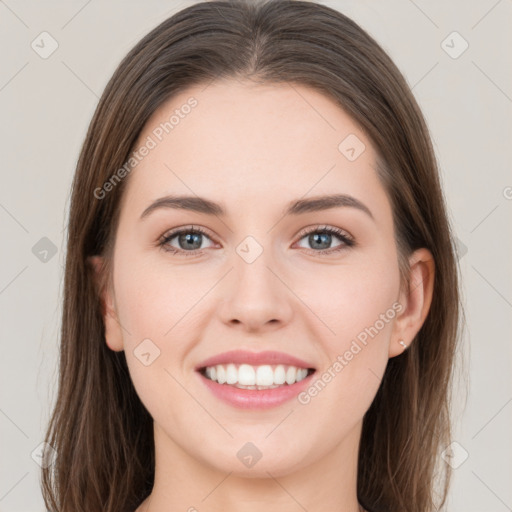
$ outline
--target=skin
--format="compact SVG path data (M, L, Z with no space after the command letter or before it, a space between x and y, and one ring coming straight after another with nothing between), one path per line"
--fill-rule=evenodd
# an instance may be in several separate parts
M398 339L410 345L426 317L431 302L434 268L431 254L423 248L410 255L411 293L401 291L391 205L374 169L377 157L368 138L339 106L314 89L290 84L264 85L228 80L190 88L161 106L142 131L136 147L192 95L199 103L131 172L122 203L114 254L113 288L104 292L106 342L112 351L124 350L135 389L154 420L156 475L153 491L136 512L191 511L283 512L332 510L358 512L356 491L357 456L363 417L375 397L389 358L401 355L404 349ZM295 399L268 410L240 410L219 400L203 384L193 368L209 357L233 349L282 351L307 360L321 373L349 349L353 339L399 301L403 310L385 325L322 391L304 406ZM371 210L374 218L351 206L282 217L285 206L292 200L337 192L354 196ZM140 216L152 201L170 193L201 196L220 203L228 211L225 218L183 210L160 208L141 220ZM209 234L198 241L202 253L194 256L173 254L158 247L158 240L175 227L203 226ZM322 256L301 229L325 225L341 228L355 239L358 245ZM352 163L337 148L348 134L355 134L367 149ZM249 265L235 250L249 234L264 248L262 254ZM160 356L147 367L133 354L136 347L147 337L160 349ZM248 442L255 444L263 456L251 469L244 466L235 454ZM190 252L176 237L168 245ZM103 259L97 255L92 261L100 272ZM333 234L330 247L344 246Z

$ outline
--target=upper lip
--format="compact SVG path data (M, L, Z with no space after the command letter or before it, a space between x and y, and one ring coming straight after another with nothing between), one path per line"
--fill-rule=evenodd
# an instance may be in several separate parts
M310 363L291 355L285 353L274 351L268 351L254 352L242 350L234 350L219 354L205 360L195 367L196 370L221 364L226 364L230 363L237 364L247 364L255 366L262 365L277 365L279 364L309 369L314 368Z

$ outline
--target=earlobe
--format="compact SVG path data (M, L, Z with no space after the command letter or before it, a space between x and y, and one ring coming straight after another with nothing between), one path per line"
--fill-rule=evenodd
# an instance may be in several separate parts
M98 292L98 298L101 304L101 309L105 330L105 336L106 342L109 348L114 351L122 351L124 347L121 327L118 318L112 292L109 286L102 285L103 280L101 273L103 269L103 257L99 256L92 256L88 258L88 262L93 269L93 274Z
M432 300L435 274L435 266L433 257L431 253L428 249L423 248L415 251L409 258L410 272L410 286L401 292L399 300L403 307L401 312L397 317L394 325L393 332L389 348L389 358L394 357L400 354L405 350L404 344L408 349L422 326L429 312Z

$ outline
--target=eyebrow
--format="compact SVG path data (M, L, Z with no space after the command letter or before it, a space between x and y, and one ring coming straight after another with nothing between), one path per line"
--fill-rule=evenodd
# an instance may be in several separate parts
M298 200L289 202L285 210L284 215L298 215L310 212L316 212L341 207L349 207L357 209L365 213L375 221L373 214L367 206L359 200L352 196L344 194L333 194ZM204 198L196 196L165 196L156 200L147 207L141 215L141 219L145 218L154 211L161 208L182 209L209 215L225 216L226 212L220 204Z

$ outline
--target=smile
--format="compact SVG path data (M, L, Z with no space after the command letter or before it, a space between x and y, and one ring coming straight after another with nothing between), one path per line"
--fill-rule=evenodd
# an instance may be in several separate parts
M296 397L310 382L315 370L309 363L288 354L270 351L262 352L238 351L231 351L211 358L203 362L195 368L203 384L218 398L232 406L244 409L263 409L278 406Z
M294 384L301 381L315 370L293 366L277 365L267 365L255 366L247 364L238 365L231 363L226 365L222 365L208 366L202 370L202 374L207 378L215 382L232 386L241 389L273 389L282 386Z

